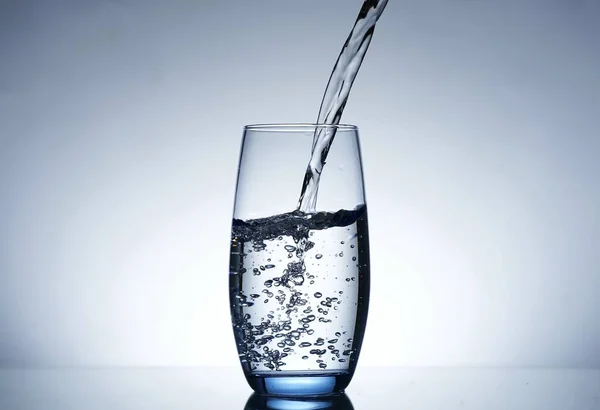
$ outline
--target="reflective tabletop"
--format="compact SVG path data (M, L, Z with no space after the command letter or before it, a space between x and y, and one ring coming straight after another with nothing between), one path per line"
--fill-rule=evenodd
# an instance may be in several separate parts
M265 398L253 395L239 368L63 368L41 369L0 369L0 409L108 409L112 410L129 409L285 409L289 410L330 409L412 409L416 410L435 409L501 409L505 410L536 409L555 409L600 410L600 369L431 368L363 368L359 366L356 375L344 395L329 399L311 400L289 400L278 398Z

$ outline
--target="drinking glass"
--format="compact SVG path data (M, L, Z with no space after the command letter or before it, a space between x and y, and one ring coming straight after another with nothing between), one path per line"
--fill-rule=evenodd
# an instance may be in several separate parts
M368 226L358 129L351 125L268 124L244 126L239 165L232 226L229 281L232 324L242 369L250 386L259 394L287 396L318 396L342 393L348 385L355 371L363 339L368 311L370 276ZM321 174L315 212L301 212L298 205L303 179L311 154L315 131L334 133L334 138Z

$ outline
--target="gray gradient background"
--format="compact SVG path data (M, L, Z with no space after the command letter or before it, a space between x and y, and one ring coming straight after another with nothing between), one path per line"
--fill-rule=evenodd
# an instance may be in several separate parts
M0 366L82 365L236 365L237 357L229 322L227 295L228 237L242 125L250 122L312 122L333 62L360 7L360 0L294 1L0 1ZM473 0L391 1L378 26L343 119L360 127L372 237L372 294L371 311L361 365L600 366L600 2L593 0L497 1Z

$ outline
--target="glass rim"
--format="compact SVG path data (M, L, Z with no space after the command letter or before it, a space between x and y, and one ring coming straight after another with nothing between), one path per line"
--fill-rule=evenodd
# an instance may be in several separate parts
M336 129L336 131L357 131L358 129L357 125L345 124L330 124L308 123L263 123L261 124L250 124L244 126L244 131L275 131L298 132L312 131L316 128L323 128Z

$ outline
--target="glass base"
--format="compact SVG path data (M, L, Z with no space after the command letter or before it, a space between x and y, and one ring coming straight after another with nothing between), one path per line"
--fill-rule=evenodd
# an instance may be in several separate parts
M284 372L254 373L246 376L248 383L253 390L261 395L276 396L311 397L315 397L341 394L350 382L352 375L348 372L323 372L319 371L314 373L304 373L296 374Z

